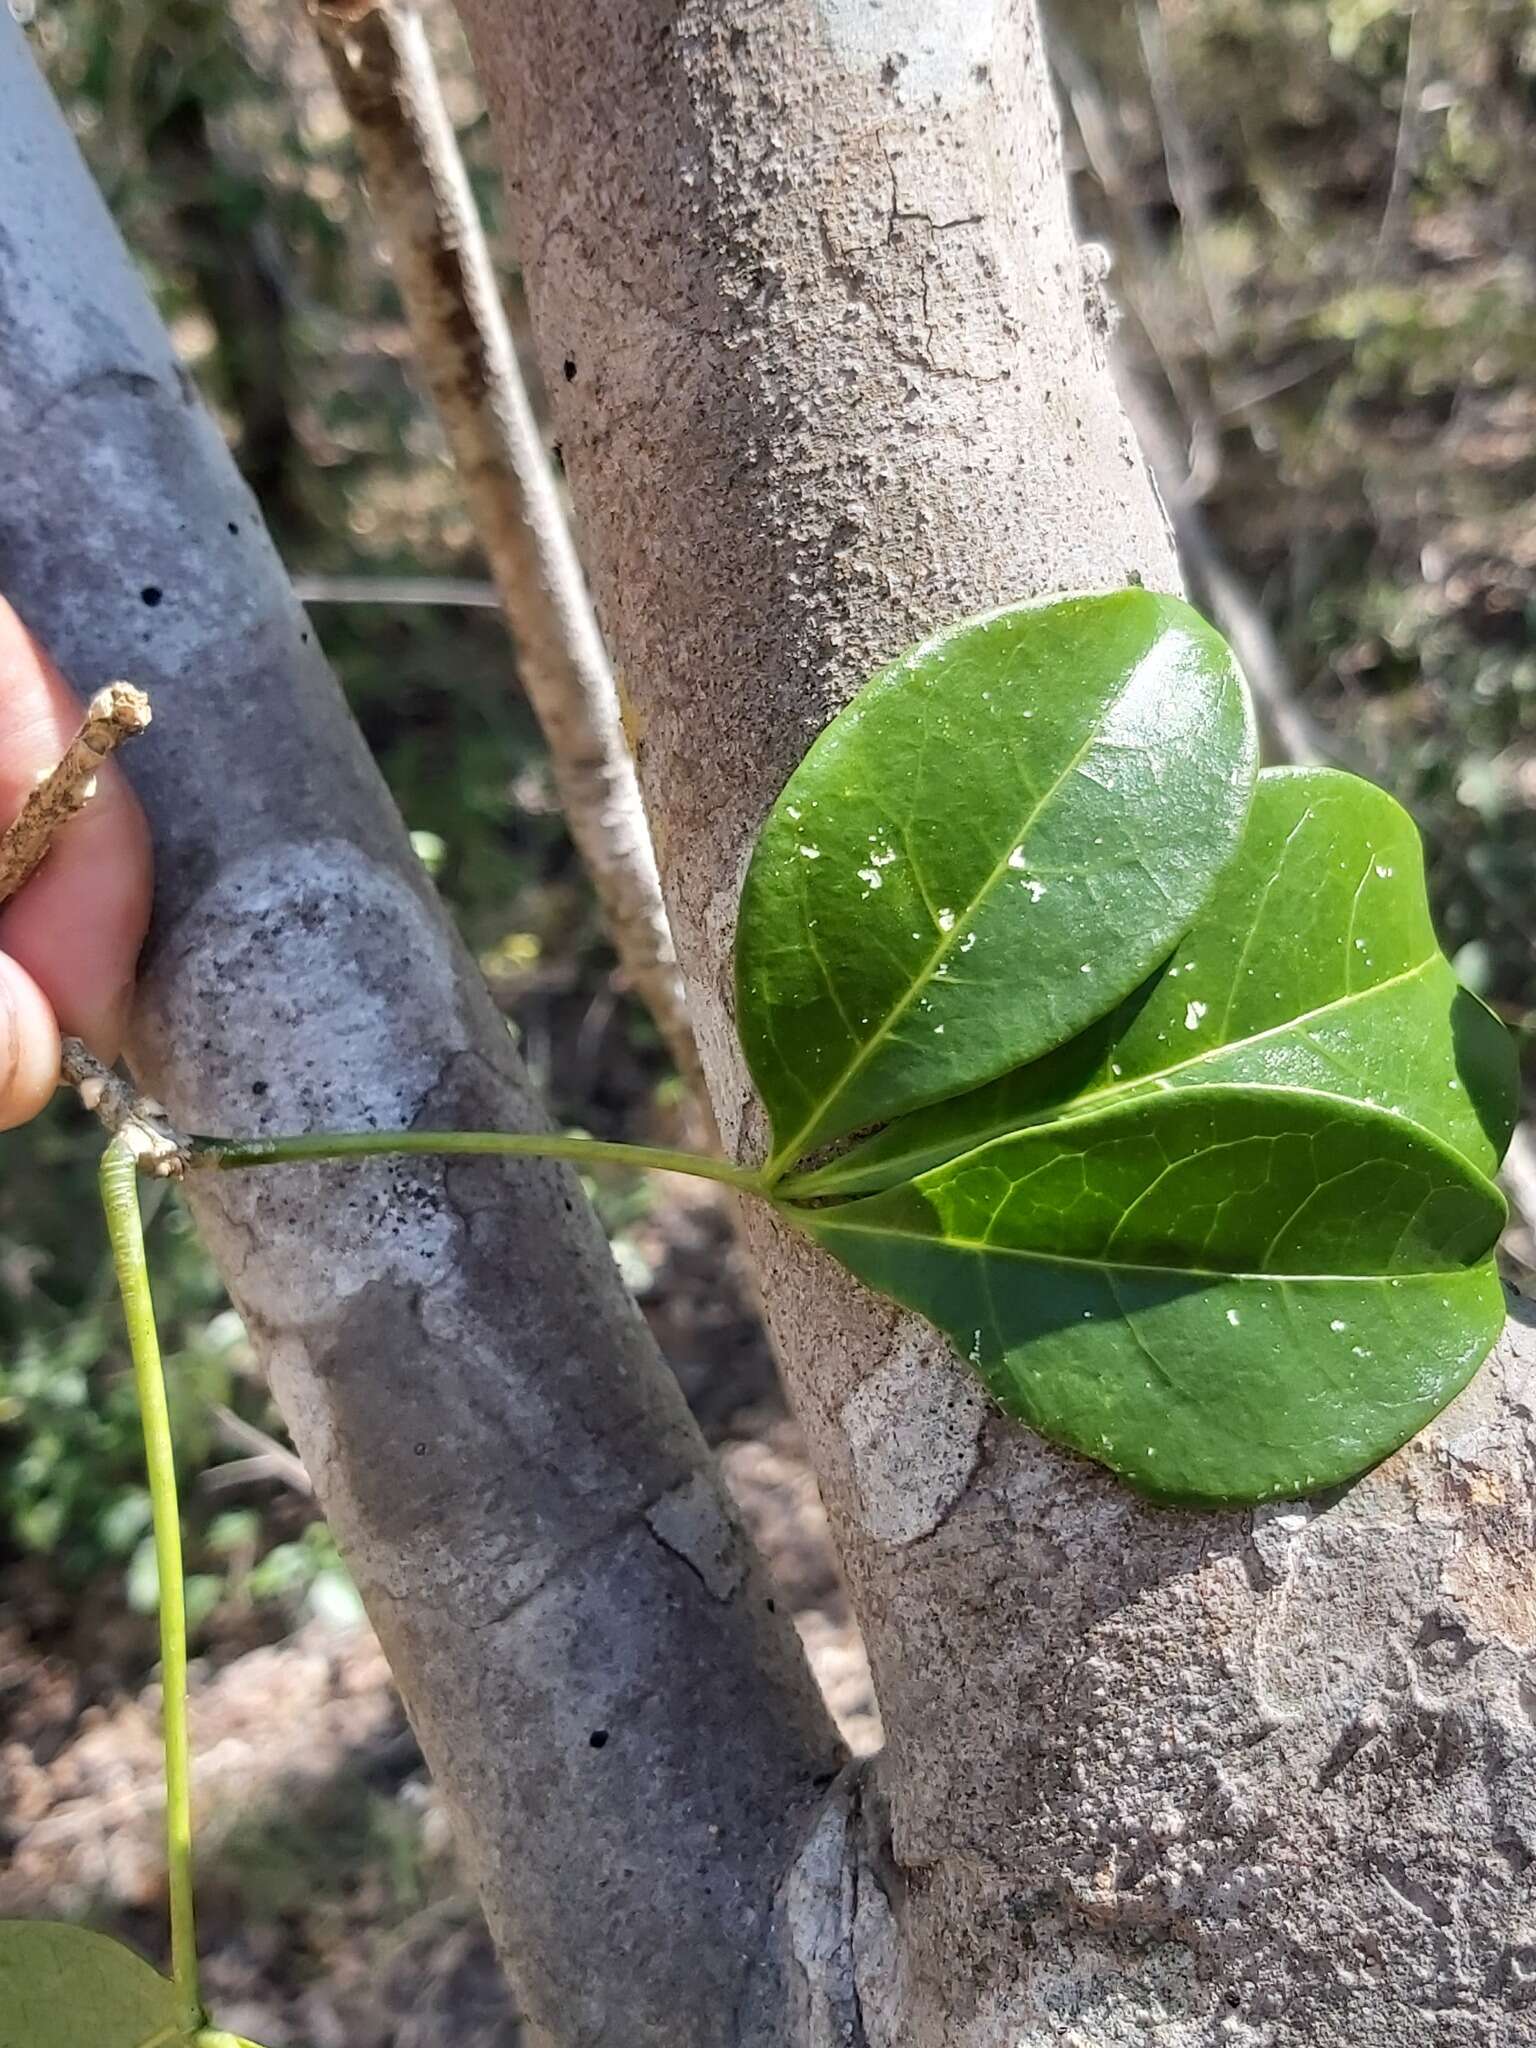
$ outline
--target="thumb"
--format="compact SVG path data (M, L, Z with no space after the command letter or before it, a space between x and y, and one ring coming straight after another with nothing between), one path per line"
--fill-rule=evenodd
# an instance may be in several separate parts
M45 1106L59 1081L60 1045L59 1032L52 1009L31 975L9 956L0 953L0 1130L10 1129L31 1119Z

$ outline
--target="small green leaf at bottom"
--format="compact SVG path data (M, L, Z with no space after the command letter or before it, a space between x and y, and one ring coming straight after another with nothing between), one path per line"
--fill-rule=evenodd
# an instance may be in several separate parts
M189 2048L175 1987L131 1950L101 1934L68 1923L0 1921L0 2048Z

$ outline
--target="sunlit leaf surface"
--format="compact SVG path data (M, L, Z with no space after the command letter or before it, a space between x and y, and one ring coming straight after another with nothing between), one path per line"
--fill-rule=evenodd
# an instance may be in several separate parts
M1255 740L1246 696L1225 644L1180 600L1135 589L1006 610L937 635L876 676L812 747L765 821L745 883L737 941L738 1023L749 1064L772 1119L776 1168L832 1138L985 1081L1064 1042L1135 986L1177 941L1237 846L1253 785Z

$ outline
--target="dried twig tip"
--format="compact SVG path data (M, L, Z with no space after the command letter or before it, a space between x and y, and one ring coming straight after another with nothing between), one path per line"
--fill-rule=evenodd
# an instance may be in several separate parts
M103 687L91 699L80 737L81 743L104 756L124 740L141 734L152 721L151 705L146 693L128 682L115 681Z
M143 1173L162 1178L179 1178L186 1168L187 1143L170 1123L162 1104L140 1094L97 1059L78 1039L64 1038L61 1064L64 1081L76 1090L85 1108L94 1114L111 1135L124 1139Z

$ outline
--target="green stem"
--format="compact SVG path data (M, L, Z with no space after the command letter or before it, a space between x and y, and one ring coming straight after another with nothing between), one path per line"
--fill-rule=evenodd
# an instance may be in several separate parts
M226 1170L311 1161L408 1154L486 1155L551 1158L675 1172L720 1182L747 1192L764 1193L760 1170L683 1151L605 1141L571 1134L388 1130L310 1134L245 1140L196 1138L189 1141L188 1167Z
M107 1147L100 1170L100 1187L128 1335L145 1446L157 1567L166 1791L166 1816L173 1982L179 1995L181 2024L194 2035L205 2022L199 1991L194 1914L187 1697L187 1649L183 1567L175 1466L167 1397L147 1268L138 1194L138 1167L133 1153L121 1139Z

